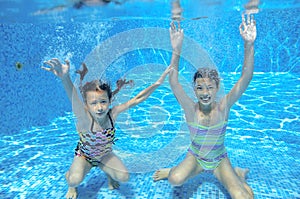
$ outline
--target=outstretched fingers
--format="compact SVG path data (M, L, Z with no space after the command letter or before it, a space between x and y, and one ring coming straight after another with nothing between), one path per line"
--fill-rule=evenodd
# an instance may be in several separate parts
M251 26L256 25L256 20L255 22L254 15L252 14L247 14L243 13L242 16L242 22L240 26L242 26L246 27L250 25ZM245 19L245 15L247 15L246 18L247 16L247 20Z
M48 67L41 66L42 69L50 72L54 70L53 69L52 67L48 68Z
M53 58L49 60L44 62L44 64L48 65L48 67L42 66L41 68L45 70L53 73L57 76L61 78L62 78L67 74L68 74L70 66L70 62L66 60L66 64L62 64L59 59L55 58Z
M247 14L247 24L250 24L251 18L250 14Z
M60 65L61 64L58 58L53 58L49 61L55 65Z
M242 22L239 27L240 33L240 34L244 34L242 33L245 32L246 28L246 22L244 14L242 14Z
M176 31L176 27L174 22L172 21L170 24L170 28L169 29L170 35L173 35Z
M58 65L61 65L60 61L58 60L60 59L54 58L50 59L50 60L43 62L48 65L52 68L53 68Z
M49 61L45 61L44 64L48 65L50 67L41 66L41 68L47 71L52 72L54 70L54 66L52 62L50 61L52 60L47 60Z
M250 24L252 25L256 25L256 22L254 18L254 15L251 15Z
M251 14L243 13L242 16L242 21L239 27L240 33L245 42L253 42L256 38L256 21L254 20L254 16ZM246 15L248 16L245 16Z
M177 32L182 32L181 25L180 26L180 21L177 21L177 24L178 28L176 28L176 26L173 20L170 24L170 32L174 33Z

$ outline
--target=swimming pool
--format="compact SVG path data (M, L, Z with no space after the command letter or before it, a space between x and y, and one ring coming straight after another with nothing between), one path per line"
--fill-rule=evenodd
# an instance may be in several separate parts
M1 52L0 59L2 64L0 80L1 86L1 157L0 198L63 198L68 188L63 175L69 167L78 138L70 105L58 79L39 68L42 62L54 57L71 59L71 70L78 68L83 60L95 66L92 71L106 65L104 76L109 76L112 84L120 77L124 76L135 81L135 87L123 89L116 97L113 103L120 103L155 81L170 60L170 50L167 31L170 22L167 7L168 1L142 3L148 15L143 16L142 11L133 15L136 4L124 3L124 9L110 5L109 9L119 9L121 14L106 13L104 8L100 8L102 13L109 18L98 19L98 8L83 9L77 12L68 10L47 15L28 16L11 6L23 6L28 13L46 6L37 1L37 7L30 8L18 1L7 1L1 13L4 17L0 20ZM233 166L248 167L250 171L247 182L252 188L256 198L300 198L299 167L300 98L299 23L299 4L287 0L285 4L277 2L276 7L268 3L261 4L264 9L256 15L258 35L255 45L255 73L252 81L245 94L232 109L226 139L226 144ZM107 181L103 172L93 168L79 188L79 198L229 198L228 193L210 173L204 173L190 180L181 187L172 188L167 181L152 182L152 176L155 169L176 165L182 159L188 146L189 139L182 112L166 81L146 102L121 115L118 119L117 134L119 139L114 148L129 169L131 177L127 183L121 184L120 189L112 191L107 189ZM243 57L241 48L242 42L238 30L240 19L239 5L229 1L210 7L216 9L225 8L220 12L205 13L202 9L197 13L183 0L187 19L182 24L186 37L184 42L191 44L199 44L197 53L202 52L201 61L211 59L221 73L225 91L229 90L238 78ZM180 78L189 90L195 66L191 60L196 54L182 59ZM94 53L100 51L102 46L116 43L102 52L102 64L97 65ZM122 41L133 49L121 48ZM25 15L19 20L11 13ZM209 16L199 20L188 20L200 16ZM144 37L131 37L138 33L145 33ZM89 13L93 16L87 21L85 15ZM152 36L153 30L160 34ZM75 82L77 77L72 75Z

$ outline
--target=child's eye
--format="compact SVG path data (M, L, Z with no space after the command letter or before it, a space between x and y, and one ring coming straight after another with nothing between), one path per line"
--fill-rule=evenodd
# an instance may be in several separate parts
M200 86L197 87L198 90L202 90L202 87Z

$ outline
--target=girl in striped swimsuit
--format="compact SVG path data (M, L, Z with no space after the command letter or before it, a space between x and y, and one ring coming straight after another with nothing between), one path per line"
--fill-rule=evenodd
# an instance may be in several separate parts
M212 171L217 178L224 186L228 191L232 198L237 199L254 198L252 190L247 184L245 180L245 176L249 170L244 170L240 168L233 169L226 152L224 141L227 123L231 106L239 99L248 86L252 78L254 69L254 42L256 38L256 25L253 16L248 16L247 21L242 16L242 23L240 26L240 33L244 41L244 62L241 77L228 94L224 96L221 100L217 102L216 98L219 87L219 77L218 73L215 69L207 68L201 68L194 74L194 91L198 101L196 103L186 94L178 80L178 67L183 38L183 32L179 27L177 31L173 22L171 25L170 32L171 42L173 50L171 65L174 69L170 71L169 78L170 84L173 92L184 111L186 120L190 131L191 139L191 144L185 158L179 165L172 168L161 169L155 172L153 176L155 181L168 178L168 181L175 186L180 186L190 178L195 176L203 171L208 170Z
M76 128L79 134L80 139L75 150L75 155L71 167L66 173L66 179L69 187L65 198L77 199L77 191L76 187L83 181L86 175L92 167L98 167L105 172L108 178L108 184L110 189L114 189L119 187L119 182L124 182L128 181L129 177L128 171L123 163L117 155L112 151L112 146L116 140L115 137L115 129L114 124L118 115L122 112L146 100L157 87L162 84L167 74L169 73L170 67L167 68L156 82L145 89L125 103L110 108L113 93L111 90L109 85L99 80L88 82L83 86L80 86L80 89L83 101L82 102L71 80L69 73L70 63L63 64L57 59L55 58L45 62L51 68L43 67L42 68L53 73L60 78L67 93L68 97L72 103L73 111L77 119ZM77 71L80 75L81 82L88 71L84 63L82 71ZM119 84L126 84L126 82L119 82Z

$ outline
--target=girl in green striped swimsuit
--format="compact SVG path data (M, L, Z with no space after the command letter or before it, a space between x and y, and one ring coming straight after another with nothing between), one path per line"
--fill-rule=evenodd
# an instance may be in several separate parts
M183 38L183 31L179 27L177 31L173 22L171 25L170 32L171 42L173 50L171 65L174 69L170 71L169 78L170 84L173 92L184 111L186 120L191 134L191 144L184 160L178 165L172 168L161 169L155 172L153 176L155 181L168 178L168 181L175 186L180 186L190 178L195 176L205 170L211 170L228 191L231 197L237 199L250 198L254 198L252 190L247 184L245 180L245 176L249 170L244 170L240 168L233 169L227 154L224 144L225 133L230 110L231 106L240 98L248 86L253 76L254 64L254 42L256 38L256 25L253 16L248 15L246 20L242 16L242 22L240 26L240 33L244 41L244 62L241 76L230 92L223 97L220 101L216 102L216 96L219 89L219 76L216 70L209 68L201 68L194 74L194 91L198 101L195 102L186 94L178 80L178 67Z

